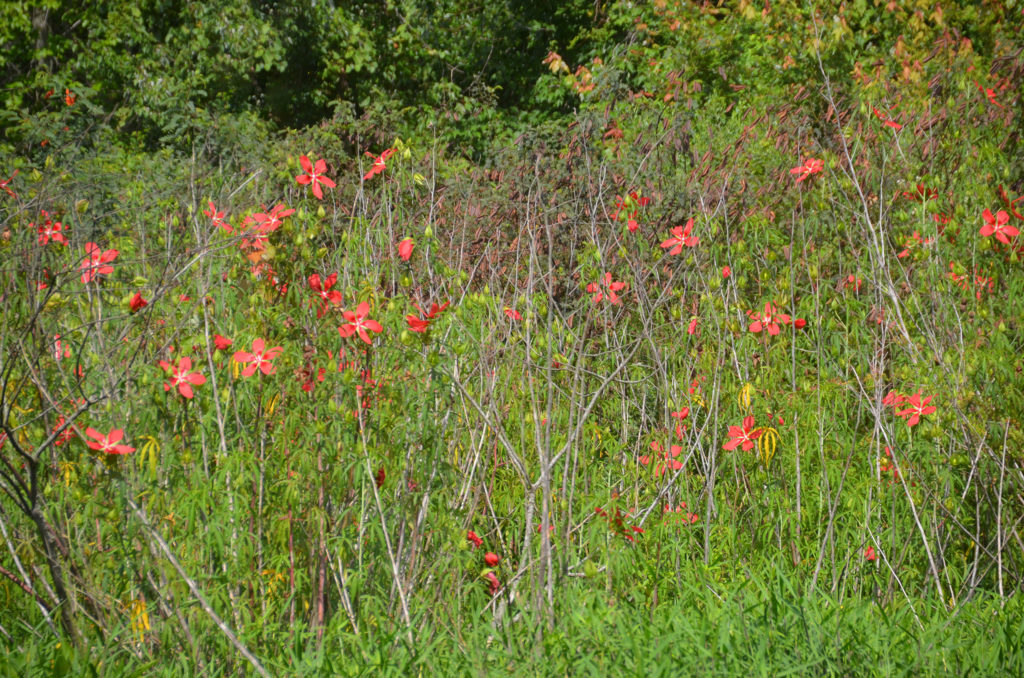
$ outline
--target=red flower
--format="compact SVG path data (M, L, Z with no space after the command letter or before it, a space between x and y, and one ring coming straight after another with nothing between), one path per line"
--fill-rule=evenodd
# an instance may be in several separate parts
M650 444L651 451L659 454L651 455L644 455L639 457L639 462L646 467L654 461L659 460L655 466L655 475L660 477L668 470L678 470L683 468L683 464L675 458L682 452L683 447L676 445L670 445L670 452L665 452L662 447L658 442L654 441Z
M62 429L54 441L54 445L59 447L66 443L75 437L75 430L70 426ZM66 421L64 415L59 415L54 425L53 432L60 430L65 425ZM0 432L0 447L2 447L2 441L4 434Z
M398 250L400 258L405 261L409 260L413 252L414 246L414 240L411 238L405 238L398 243Z
M921 417L935 412L938 408L928 405L934 396L926 396L922 401L922 392L919 390L917 394L904 398L903 402L910 405L906 409L896 412L897 416L910 417L907 421L908 428L916 425Z
M18 174L20 170L16 169L13 173L8 179L0 181L0 189L4 190L8 194L12 197L16 198L17 194L13 190L9 188L9 184L13 179Z
M92 242L88 242L85 246L87 257L79 264L82 271L81 279L82 283L87 283L94 279L97 275L106 275L114 271L113 267L108 264L118 257L119 251L111 249L101 252L99 246Z
M996 239L1006 244L1010 242L1009 238L1020 234L1017 228L1008 225L1009 219L1009 214L1003 210L999 210L994 217L990 210L986 208L983 212L983 216L985 223L980 230L980 234L986 237L995 234Z
M189 373L192 367L192 363L190 358L186 356L181 358L177 363L173 365L166 361L159 361L160 367L171 373L171 381L164 384L165 393L173 388L177 387L182 396L190 400L193 396L192 385L198 386L207 382L205 376L197 372L193 373Z
M484 557L484 560L488 567L496 567L500 561L500 557L496 554L492 552L487 552Z
M419 318L411 314L405 317L411 331L416 332L425 332L433 320L438 316L449 306L450 302L446 302L440 306L436 303L432 304L430 312L426 314L417 304L413 304L420 312L423 318Z
M364 176L363 179L365 181L370 179L376 175L382 173L386 167L386 162L396 151L396 149L390 148L383 152L380 156L374 156L371 152L366 152L365 155L375 159L371 168Z
M818 159L808 158L803 165L791 169L790 173L794 175L798 175L797 184L814 174L820 173L823 169L823 161Z
M728 266L724 266L722 269L722 277L725 278L729 278L731 274L731 268Z
M751 414L743 419L742 426L730 426L728 433L733 439L723 445L723 449L728 450L733 450L738 446L742 445L743 451L748 451L754 447L755 441L762 433L762 429L754 429L754 418Z
M990 103L998 107L1003 108L1005 107L997 102L995 96L996 96L993 88L983 88L976 80L975 83L976 87L986 96Z
M340 305L342 302L342 295L340 291L330 289L336 284L338 273L333 273L322 281L319 274L314 273L308 277L308 284L311 290L316 293L319 304L317 311L317 318L322 318L330 305Z
M682 439L682 433L686 428L681 422L688 417L690 412L689 407L684 407L679 411L670 413L670 417L678 419L679 423L677 423L675 430L676 436L680 439Z
M144 307L148 305L148 301L144 299L141 295L138 291L131 299L129 303L130 312L134 313L138 311Z
M488 581L489 588L489 592L492 596L497 594L501 586L499 581L493 572L487 572L485 575Z
M756 333L766 330L770 336L775 336L780 333L779 322L787 325L790 321L789 315L778 313L777 308L773 304L766 302L763 314L760 315L753 311L748 311L748 316L755 321L749 327L749 331Z
M60 339L61 334L55 334L54 356L57 361L71 357L71 350L69 346L63 345Z
M223 335L215 334L214 337L214 344L216 349L221 350L225 350L233 344L232 340L222 336Z
M805 319L801 318L797 318L794 322L794 327L797 329L803 329L807 323Z
M124 431L121 429L113 429L106 435L101 434L100 432L92 428L86 428L86 436L96 439L93 441L86 441L86 444L89 448L109 454L127 454L136 450L134 447L118 443L124 436Z
M252 363L242 370L241 374L246 377L253 375L258 370L267 375L275 373L276 368L270 361L276 358L284 349L280 346L265 350L265 343L262 338L258 338L253 341L253 352L238 351L233 355L234 360L241 363Z
M922 184L920 183L916 185L915 193L905 191L901 194L908 199L918 202L926 201L937 197L937 191L932 188L927 188Z
M377 322L367 317L369 313L369 305L366 301L358 305L355 311L345 311L344 316L348 323L338 328L339 334L344 338L357 334L361 340L368 344L373 343L366 331L370 331L379 333L383 331L382 326Z
M228 233L232 233L233 229L224 219L225 215L224 211L217 211L213 201L208 201L208 209L203 210L203 214L210 218L213 225L223 229Z
M687 331L688 335L692 335L696 334L698 323L699 318L695 315L691 320L688 326Z
M684 246L692 248L698 244L699 238L695 236L691 236L691 231L694 223L691 217L684 226L677 226L673 228L671 232L673 237L671 237L662 242L660 246L665 249L672 248L668 253L673 256L680 254Z
M307 156L303 155L300 159L300 163L306 174L296 176L295 178L298 184L303 185L311 184L312 188L312 194L319 200L323 200L323 195L321 185L332 188L337 185L331 179L325 176L326 168L326 163L324 159L318 159L314 165Z
M63 234L63 224L58 221L52 221L49 217L48 213L44 210L41 215L45 218L45 222L37 228L39 245L45 245L50 241L68 245L68 242ZM35 224L29 223L30 228Z
M873 546L868 546L864 552L864 556L867 561L872 562L877 560L877 555L875 550Z
M885 124L885 125L890 127L897 131L902 130L902 125L894 121L890 118L885 113L881 112L876 108L872 105L872 110L875 116Z
M68 88L65 88L65 102L68 107L72 106L76 101L77 96L71 92Z
M504 314L510 319L518 321L522 319L521 313L517 310L509 307L504 307Z
M467 540L471 542L475 548L479 548L483 543L482 539L478 537L474 531L467 531Z
M283 219L295 213L295 209L287 209L284 204L280 203L267 212L256 213L252 216L252 220L255 224L257 233L265 239L272 232L279 228L283 223Z
M623 282L612 282L612 273L605 273L603 286L598 283L589 283L586 289L588 293L595 294L592 298L593 303L599 303L606 297L611 304L620 304L620 299L616 293L628 286Z

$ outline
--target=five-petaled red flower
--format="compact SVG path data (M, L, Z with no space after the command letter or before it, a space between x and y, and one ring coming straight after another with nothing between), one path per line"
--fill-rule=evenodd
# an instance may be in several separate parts
M803 165L791 169L790 173L794 175L798 175L797 184L814 174L820 173L823 169L823 161L819 159L808 158Z
M884 123L884 125L892 128L897 131L901 130L903 125L892 120L887 114L880 111L872 105L872 110L875 116Z
M306 155L300 156L300 163L306 174L294 177L299 185L311 185L313 195L319 200L323 200L323 194L321 185L332 188L337 185L331 179L325 176L326 170L326 163L324 159L320 159L316 161L315 166Z
M68 245L68 241L62 232L63 230L63 224L58 221L54 221L50 219L48 213L44 210L41 214L45 220L43 224L37 227L39 245L45 245L50 241ZM30 223L29 226L35 225Z
M449 306L450 302L446 302L442 305L438 305L437 303L433 303L429 312L425 313L422 308L415 304L414 305L423 317L421 318L410 314L405 317L411 331L420 333L425 332L434 319L440 315Z
M238 351L234 355L234 360L241 363L251 363L242 370L241 374L246 377L253 375L258 370L267 375L275 373L276 368L270 361L276 358L284 349L279 346L266 350L263 338L258 338L253 341L253 352Z
M916 425L921 417L935 412L937 408L928 404L934 396L929 396L922 398L922 392L918 391L915 395L903 398L903 403L909 406L902 410L896 412L897 416L908 417L907 424L909 428Z
M118 442L124 438L124 431L121 429L112 429L106 436L92 428L87 428L85 434L89 437L94 439L94 441L86 441L86 444L89 448L109 454L116 454L120 455L129 453L135 451L135 448Z
M699 238L691 235L694 221L691 217L684 226L677 226L672 229L672 236L661 243L661 247L666 249L670 248L669 255L677 255L681 253L684 247L694 247L699 243Z
M85 246L87 257L79 264L82 270L81 279L82 283L87 283L93 280L96 276L110 274L114 269L108 264L118 257L119 252L113 249L102 251L99 246L92 242L88 242Z
M378 322L368 318L369 310L369 306L368 302L363 302L357 306L356 311L345 311L344 316L348 323L338 328L339 334L344 338L357 334L361 340L368 344L373 343L367 331L380 333L384 330Z
M232 340L216 333L214 336L214 344L216 349L221 350L225 350L233 344Z
M206 377L198 372L190 373L192 366L191 359L187 356L181 358L175 365L163 360L159 361L159 366L170 373L170 381L164 384L165 392L177 387L181 395L187 399L191 399L194 395L192 387L206 383Z
M995 234L997 240L1005 244L1009 244L1009 238L1020 234L1017 228L1008 225L1009 219L1009 214L1003 210L999 210L994 216L987 207L983 212L983 216L985 223L980 230L980 234L986 237Z
M0 189L4 190L8 194L16 199L17 195L9 186L10 183L19 172L17 168L13 173L8 179L0 181Z
M336 284L338 273L333 273L321 281L320 275L315 273L308 277L308 283L311 290L316 293L319 304L317 311L317 318L322 318L330 305L340 305L342 302L342 292L330 289Z
M762 434L762 428L754 429L754 418L751 414L743 418L742 426L730 426L728 434L732 439L723 445L723 449L728 450L733 450L738 446L742 445L743 450L748 451L754 447L755 441Z
M213 225L224 230L228 233L232 233L233 229L225 220L225 213L222 211L218 211L213 201L208 201L208 209L203 210L203 214L210 218Z
M603 283L589 283L586 289L588 293L595 294L592 298L593 303L599 303L606 298L611 304L620 304L620 299L616 293L627 286L626 282L616 281L612 281L612 273L605 273Z
M504 313L509 319L513 320L518 321L522 320L522 314L517 310L506 306L503 310Z
M386 168L386 162L396 151L396 149L390 148L383 152L380 156L374 156L371 152L366 152L365 155L374 159L373 164L368 172L363 177L364 181L368 180L384 171Z
M769 335L776 336L781 332L778 323L788 324L791 319L787 314L778 313L778 309L769 302L766 301L763 314L759 314L754 311L749 311L748 315L753 321L749 327L749 331L756 333L766 330Z

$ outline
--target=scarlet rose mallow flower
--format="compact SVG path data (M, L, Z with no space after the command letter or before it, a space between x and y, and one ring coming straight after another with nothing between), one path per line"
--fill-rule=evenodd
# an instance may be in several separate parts
M980 230L980 234L985 237L995 235L996 239L1005 244L1010 244L1010 238L1019 235L1019 229L1009 225L1009 214L1003 210L999 210L994 216L990 210L986 208L982 215L985 223Z
M142 297L141 293L137 292L129 301L129 308L131 313L136 313L150 303Z
M283 348L279 346L269 349L265 349L265 343L262 338L258 338L253 341L253 352L237 351L233 357L236 362L249 363L241 372L243 376L248 377L254 374L258 370L265 375L270 375L276 373L276 367L270 362L281 354Z
M19 172L20 170L16 169L13 173L8 179L0 181L0 189L6 192L9 196L13 198L17 198L17 194L8 186L11 182Z
M907 417L907 424L909 428L919 423L920 417L936 412L937 408L928 404L934 396L922 397L922 392L918 391L915 395L903 398L903 403L909 406L902 410L896 412L897 416Z
M50 241L67 246L69 244L63 233L64 227L61 222L50 219L48 213L44 210L41 215L45 220L43 224L37 227L38 239L39 245L45 245ZM35 224L29 223L30 228Z
M432 322L450 305L450 301L440 305L433 303L429 312L424 312L422 308L416 304L413 304L420 313L422 317L418 317L414 315L410 314L405 317L410 331L420 333L426 332Z
M198 372L191 373L192 363L190 358L186 356L181 358L175 365L163 360L159 361L159 366L170 373L170 381L164 384L165 393L176 387L182 396L187 399L193 398L194 394L192 387L206 383L206 377Z
M81 280L82 283L88 283L100 275L106 275L113 272L113 266L108 265L117 258L119 252L113 249L102 251L96 243L90 242L85 244L86 258L81 262L80 267L82 269Z
M368 318L369 312L369 303L363 302L357 306L356 311L344 311L344 317L348 322L337 329L343 339L357 334L361 340L368 344L373 343L367 331L379 333L383 331L383 327L376 321Z
M586 287L587 292L593 294L592 302L596 304L606 299L614 305L622 303L619 297L616 293L628 286L625 282L617 281L612 281L612 273L605 273L603 283L591 283Z
M790 170L790 174L797 175L796 183L801 182L813 175L823 171L824 165L822 160L813 158L809 158L801 165Z
M340 305L343 299L341 291L331 289L336 283L338 277L338 273L333 273L322 280L319 274L314 273L308 277L308 284L310 288L316 295L318 305L317 314L317 318L322 318L330 305Z
M222 229L229 234L232 233L233 229L225 220L225 213L222 211L218 211L213 201L208 201L208 208L203 210L203 214L210 218L212 225Z
M86 441L86 445L91 449L103 452L107 454L112 454L121 455L133 452L136 448L123 444L118 443L124 438L124 431L121 429L112 429L109 433L105 435L92 428L87 428L85 432L86 436L95 440L90 441Z
M321 186L332 188L336 186L335 182L326 176L326 163L324 159L317 160L315 164L311 162L307 156L304 155L300 157L300 163L306 174L295 177L297 183L301 185L311 185L313 195L319 200L323 200L323 194Z
M728 434L732 439L723 445L723 449L728 450L733 450L740 445L744 451L748 451L754 447L756 439L759 438L763 431L759 428L754 428L755 421L753 415L749 415L742 420L742 426L730 426Z
M752 310L748 312L748 316L753 320L749 327L749 331L753 333L758 333L765 330L770 336L777 336L780 332L779 323L788 324L791 322L790 315L779 313L777 308L769 302L766 301L763 314L759 314Z
M661 248L666 249L671 248L668 254L672 256L679 255L682 251L684 246L691 248L696 246L699 242L699 238L691 235L694 221L691 217L684 226L677 226L672 229L672 236L661 243Z
M366 152L365 155L374 159L374 161L369 171L364 175L363 180L366 181L383 172L386 168L386 162L397 150L393 148L389 148L382 152L381 156L374 156L371 152Z

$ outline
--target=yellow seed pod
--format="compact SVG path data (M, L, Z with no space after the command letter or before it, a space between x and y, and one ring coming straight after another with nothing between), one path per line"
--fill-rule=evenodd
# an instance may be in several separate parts
M128 606L131 619L131 626L132 630L137 636L140 643L145 641L145 634L151 628L145 601L141 599L137 599L129 602Z
M737 398L737 402L741 410L748 411L751 405L751 397L754 391L753 385L749 383L745 383L741 388Z
M76 475L75 472L76 463L63 461L59 463L59 468L64 480L65 486L69 486Z
M160 446L159 442L155 437L149 436L141 436L138 438L145 441L138 451L139 453L137 457L138 463L140 470L148 461L151 476L155 478L157 467L157 455L160 450Z
M779 433L775 428L769 427L763 429L761 434L758 438L756 443L758 451L766 467L769 465L778 447Z

